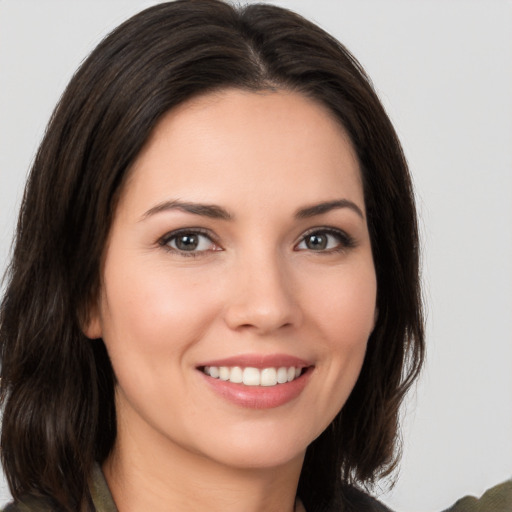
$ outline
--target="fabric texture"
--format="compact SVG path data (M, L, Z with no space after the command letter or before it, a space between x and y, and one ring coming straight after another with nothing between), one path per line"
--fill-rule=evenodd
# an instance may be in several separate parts
M115 504L100 466L96 465L93 471L92 487L91 492L94 504L97 512L118 512L117 508Z
M488 490L480 499L473 497L466 497L459 500L454 505L442 512L512 512L512 479ZM354 488L348 488L344 493L348 507L347 511L341 511L339 507L323 503L307 504L305 512L392 512L388 508L362 491ZM93 470L92 487L91 492L96 512L118 512L104 476L98 464ZM24 497L21 501L8 504L2 512L55 512L55 508L50 505L42 499L30 497Z
M117 508L115 504L102 471L99 465L95 465L93 471L91 493L96 512L118 512ZM47 503L42 499L28 496L15 503L11 503L1 512L55 512L55 508Z
M484 493L480 499L471 496L465 497L457 501L454 506L444 511L445 512L512 512L512 480L509 480L490 489Z

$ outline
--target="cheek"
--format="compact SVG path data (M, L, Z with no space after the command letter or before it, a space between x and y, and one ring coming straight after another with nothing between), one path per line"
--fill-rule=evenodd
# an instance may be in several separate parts
M107 267L105 274L108 278L104 284L104 293L102 303L103 336L112 358L118 349L129 349L139 354L166 353L176 354L185 346L201 337L203 332L214 319L219 306L215 289L208 285L209 280L202 279L199 271L192 277L187 271L173 272L153 262L151 264L123 265L123 271Z
M145 262L136 265L127 262L119 267L106 267L102 311L102 322L103 338L109 354L123 400L118 403L119 414L125 414L132 408L143 412L150 396L155 419L159 416L157 412L184 406L180 400L186 401L191 388L183 385L183 379L187 379L189 375L186 369L190 364L191 348L202 338L216 316L218 305L214 289L208 285L208 280L191 278L186 271L172 272L158 263L149 265ZM179 399L162 392L162 385L172 389L182 389Z
M322 367L318 369L323 379L322 384L325 392L318 395L318 408L328 412L326 416L330 422L343 406L357 381L365 356L368 339L374 327L376 296L376 279L372 264L365 267L348 272L334 272L330 277L323 280L317 280L317 285L322 285L324 292L315 294L314 299L310 301L310 325L317 330L321 343L317 346L321 354L320 360Z
M310 301L310 308L324 333L327 342L331 349L357 348L365 344L373 329L375 320L377 284L373 264L368 264L333 272L320 279L316 279L309 288L317 290Z

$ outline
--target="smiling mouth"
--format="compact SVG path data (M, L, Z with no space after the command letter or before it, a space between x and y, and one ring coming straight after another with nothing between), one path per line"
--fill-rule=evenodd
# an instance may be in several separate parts
M198 369L210 377L224 381L228 381L235 384L241 384L247 386L251 386L270 387L291 382L300 377L307 368L291 366L287 367L273 367L261 368L232 366L234 367L224 366L205 366Z

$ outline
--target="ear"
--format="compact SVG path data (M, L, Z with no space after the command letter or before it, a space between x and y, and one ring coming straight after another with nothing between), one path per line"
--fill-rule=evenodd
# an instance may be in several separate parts
M90 339L95 339L102 338L102 331L100 322L98 317L95 318L88 321L86 326L82 330L86 337Z
M102 331L102 327L99 309L99 305L95 301L87 310L82 317L84 319L80 321L81 329L85 336L90 339L95 339L102 338L103 334Z

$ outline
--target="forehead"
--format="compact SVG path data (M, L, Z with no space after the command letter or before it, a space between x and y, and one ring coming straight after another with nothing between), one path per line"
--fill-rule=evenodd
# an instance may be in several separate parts
M168 194L189 199L215 201L232 200L233 192L246 199L260 194L259 200L285 194L279 200L295 198L305 203L328 199L330 192L335 196L350 194L364 208L359 164L351 141L339 122L325 106L299 93L284 91L262 91L256 92L232 89L203 95L185 102L167 113L159 122L132 167L126 191L130 196L130 190L154 196Z

